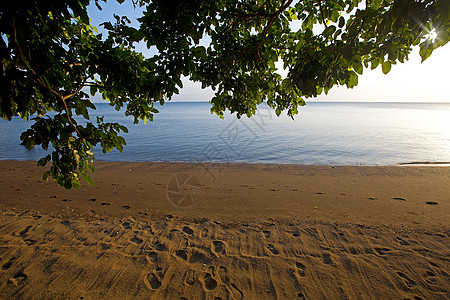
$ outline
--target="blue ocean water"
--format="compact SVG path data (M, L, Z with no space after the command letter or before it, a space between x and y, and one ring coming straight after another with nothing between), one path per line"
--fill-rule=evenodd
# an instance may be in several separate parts
M295 121L284 115L277 117L266 105L262 106L257 115L249 119L245 117L239 120L233 115L226 115L224 120L210 114L210 104L205 102L168 102L161 108L154 121L133 125L133 120L104 103L96 103L97 110L90 112L92 121L95 115L104 115L107 122L118 122L127 126L130 132L123 135L127 141L127 145L122 153L114 151L105 155L99 149L95 151L97 160L120 161L218 162L341 165L391 165L410 162L450 162L450 103L361 103L311 102L301 109ZM10 122L0 119L0 160L37 160L46 154L39 148L28 151L20 144L19 135L32 124L16 118Z

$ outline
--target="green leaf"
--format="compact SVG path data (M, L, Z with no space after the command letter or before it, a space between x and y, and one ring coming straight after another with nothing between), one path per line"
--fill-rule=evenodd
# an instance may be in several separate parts
M389 73L389 72L391 69L391 63L388 61L386 61L382 63L382 72L385 74Z
M363 75L363 66L361 62L354 62L353 64L353 68L357 73L361 75L362 73Z
M84 173L82 173L82 176L85 181L86 181L91 187L94 183L91 177Z
M371 63L371 68L372 70L376 68L379 64L378 60L374 59L376 60L372 60Z
M363 62L365 68L368 68L369 66L368 61L366 58Z
M356 73L352 72L351 71L350 76L348 80L347 85L348 88L352 88L356 86L357 86L358 82L358 77Z
M285 78L282 82L281 87L285 90L291 90L292 88L292 84L290 79L289 78Z
M331 35L335 32L336 28L334 25L330 25L332 26L328 26L323 32L322 35L327 36L327 37Z
M206 48L203 46L199 46L195 48L194 55L198 58L200 58L206 60L207 58L206 52Z
M424 42L420 44L420 49L419 53L422 59L421 61L423 62L424 61L432 54L433 50L433 49L431 46L431 42L427 40L427 41Z
M95 93L96 95L98 89L97 88L95 85L91 85L90 88L90 92L91 96L95 96Z
M345 21L344 17L341 16L339 19L339 23L338 24L339 28L341 28L345 25Z
M332 12L331 10L330 16L330 20L335 23L338 21L339 15L339 11L335 10L333 10Z
M276 115L279 116L280 116L282 111L280 107L277 107L275 111Z
M379 8L381 3L383 0L373 0L370 7L373 9L375 9L375 10Z

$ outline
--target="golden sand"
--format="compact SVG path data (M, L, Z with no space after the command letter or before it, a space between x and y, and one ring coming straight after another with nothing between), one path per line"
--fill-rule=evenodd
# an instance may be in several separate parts
M99 162L93 175L95 186L84 185L78 190L66 190L53 183L44 183L41 179L43 169L38 169L35 162L1 161L0 166L1 191L0 196L0 298L42 299L47 298L72 299L313 299L450 299L450 167L380 167L229 164L115 163Z

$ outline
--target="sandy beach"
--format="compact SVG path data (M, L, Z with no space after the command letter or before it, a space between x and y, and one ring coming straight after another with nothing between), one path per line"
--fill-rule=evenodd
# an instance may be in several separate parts
M36 167L36 162L0 161L0 266L0 298L31 299L345 299L450 299L450 166L389 166L383 167L220 164L97 162L93 186L84 185L78 190L66 190L52 182L43 182L41 178L44 170Z

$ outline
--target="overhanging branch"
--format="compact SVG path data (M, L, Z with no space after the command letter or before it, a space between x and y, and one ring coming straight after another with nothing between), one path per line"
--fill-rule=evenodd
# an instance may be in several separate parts
M259 50L267 35L267 33L270 28L275 20L284 10L288 8L293 1L294 0L290 0L288 1L284 0L281 7L274 13L271 16L263 30L261 37L256 47L256 50L258 58L257 62L261 60L262 60Z
M69 122L76 132L79 137L81 137L81 134L74 123L72 121L70 116L70 112L68 108L67 104L65 100L73 96L80 91L84 84L85 80L86 82L87 76L81 85L77 88L76 92L73 93L64 97L52 88L43 82L39 77L32 67L28 64L26 64L31 73L36 77L35 79L38 84L42 87L46 89L57 97L58 100L62 102L64 109L66 113L68 122ZM24 56L21 48L17 40L17 35L15 25L13 25L13 33L14 37L13 37L15 45L17 48L19 52L20 57L26 62L26 60Z

